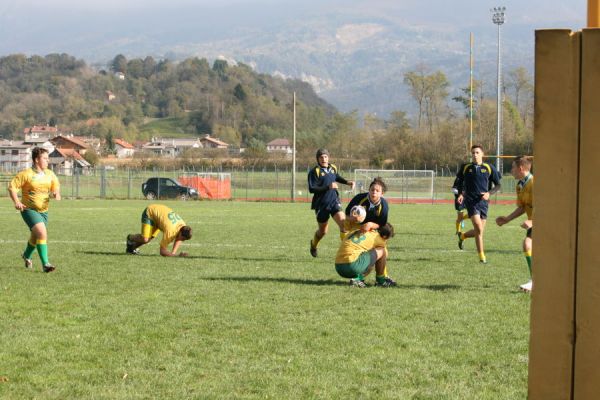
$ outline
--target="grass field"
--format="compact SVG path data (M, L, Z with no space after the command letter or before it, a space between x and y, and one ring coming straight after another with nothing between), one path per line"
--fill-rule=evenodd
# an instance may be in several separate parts
M390 214L398 235L389 242L391 275L400 283L398 288L353 289L334 271L333 260L339 241L334 229L321 243L319 257L314 259L308 254L308 243L316 225L308 204L223 202L163 202L172 207L195 229L193 239L183 246L190 258L160 258L157 241L141 248L141 256L124 255L125 234L138 231L140 214L148 202L115 200L67 200L51 203L49 247L51 261L59 268L52 274L42 274L36 254L33 271L24 270L20 257L28 234L26 226L7 198L0 202L2 257L0 268L0 393L1 399L287 399L526 399L530 297L516 289L529 278L520 248L524 233L516 221L502 228L489 224L486 234L488 265L479 265L472 240L459 252L454 238L454 211L451 205L393 205ZM510 211L512 206L492 205L490 218Z

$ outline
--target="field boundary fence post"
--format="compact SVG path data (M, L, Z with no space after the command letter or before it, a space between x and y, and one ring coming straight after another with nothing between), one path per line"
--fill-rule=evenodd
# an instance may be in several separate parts
M132 185L132 173L131 168L128 167L127 170L128 180L128 184L127 199L131 199Z
M101 167L100 172L101 176L100 187L100 198L105 198L106 196L106 171L105 167Z
M81 173L77 173L75 176L75 198L79 198L80 192L80 179Z

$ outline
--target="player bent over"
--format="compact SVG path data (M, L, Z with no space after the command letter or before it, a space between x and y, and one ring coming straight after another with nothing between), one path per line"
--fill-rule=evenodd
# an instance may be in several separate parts
M359 229L363 232L376 230L387 224L389 209L388 203L383 196L387 190L387 186L381 177L375 177L369 185L369 189L367 193L360 193L354 196L348 205L345 210L346 218L344 222L344 229L347 233ZM351 211L356 205L364 208L366 212L366 216L362 222L357 222L355 218L351 218ZM383 274L390 280L386 266Z
M22 256L27 269L32 268L33 263L31 257L37 249L45 273L53 272L56 268L49 262L47 244L48 207L50 194L57 200L61 200L59 181L53 172L48 169L48 150L36 146L32 151L32 167L19 172L11 181L8 186L9 195L16 209L20 211L23 219L30 229L31 234L25 250ZM20 201L18 197L19 189L22 194Z
M329 152L325 149L318 149L316 153L317 165L308 172L308 186L309 192L313 194L311 209L315 210L318 227L310 244L310 253L313 257L317 257L317 247L319 242L326 234L328 230L328 222L330 215L340 228L340 238L345 234L343 225L345 217L337 188L339 183L350 185L353 190L355 182L347 180L339 175L336 166L329 163Z
M184 252L176 253L182 242L191 239L192 235L192 228L186 225L179 215L167 206L158 204L151 204L143 211L141 219L141 234L131 234L127 236L127 243L126 252L130 254L138 254L138 248L143 245L148 243L162 231L163 237L160 243L160 255L166 257L178 256L183 257L189 255ZM172 251L169 251L167 247L173 241Z
M394 236L394 229L392 225L388 223L375 231L364 232L357 230L349 234L341 243L336 255L335 266L337 273L344 278L350 278L350 285L362 288L368 287L363 279L375 268L376 273L376 281L375 286L380 287L391 287L397 284L390 278L384 275L387 255L386 242L388 239Z
M532 288L532 230L533 224L532 220L533 214L533 190L534 178L530 171L531 169L531 160L525 156L520 156L513 159L511 173L518 182L516 187L517 195L517 207L512 213L507 216L501 216L496 219L497 226L501 226L511 221L525 213L527 214L527 219L520 226L526 230L526 236L523 242L523 251L529 270L530 280L526 283L519 286L523 291L530 292Z

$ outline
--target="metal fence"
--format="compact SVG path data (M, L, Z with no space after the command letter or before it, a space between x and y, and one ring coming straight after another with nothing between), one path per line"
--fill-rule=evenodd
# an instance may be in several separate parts
M64 198L90 199L95 198L118 199L143 199L142 185L149 177L165 177L175 179L195 173L231 173L231 199L251 201L292 201L292 168L274 165L270 167L251 167L204 169L161 169L155 168L143 169L98 167L84 171L79 169L66 170L64 174L57 175L61 184L61 193ZM457 169L446 167L433 167L434 179L432 201L453 199L451 188ZM294 196L295 201L309 202L312 196L307 189L307 172L313 165L299 167L296 173L296 192ZM0 173L0 195L8 196L7 185L18 170L3 169ZM509 175L503 177L501 197L514 198L515 180ZM340 185L340 193L343 200L351 198L356 192L350 190L349 186ZM354 170L340 170L339 174L350 180L354 177Z

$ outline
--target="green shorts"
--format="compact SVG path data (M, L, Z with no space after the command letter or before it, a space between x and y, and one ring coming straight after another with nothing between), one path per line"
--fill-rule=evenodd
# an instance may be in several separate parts
M360 274L364 274L368 270L370 266L374 265L377 259L377 254L375 250L362 252L356 260L350 263L336 263L335 265L337 273L341 276L345 278L354 278Z
M48 223L48 213L46 212L41 213L37 211L30 209L26 209L21 212L22 218L28 226L30 230L38 223L44 223L47 227Z
M147 216L147 207L143 212L141 218L141 223L149 225L154 226L154 222Z

